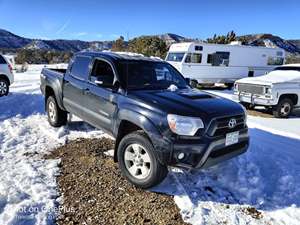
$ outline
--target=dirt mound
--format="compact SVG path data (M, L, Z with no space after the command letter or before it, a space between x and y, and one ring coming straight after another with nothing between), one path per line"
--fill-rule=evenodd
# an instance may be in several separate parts
M47 158L61 158L61 174L58 178L58 183L60 191L63 197L63 202L61 206L64 210L60 211L60 215L57 220L58 224L158 224L185 224L182 220L180 213L171 196L164 195L138 189L131 185L122 177L117 165L113 161L111 157L105 155L104 151L112 149L114 144L112 140L104 138L102 139L79 139L57 149Z

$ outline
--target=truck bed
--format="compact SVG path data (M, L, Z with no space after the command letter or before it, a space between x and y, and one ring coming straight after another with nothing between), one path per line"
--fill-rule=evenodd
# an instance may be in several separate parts
M46 87L48 87L52 89L55 94L56 100L57 100L60 107L63 108L62 101L62 88L64 80L64 76L67 70L65 69L43 68L42 72L41 73L41 90L43 95L47 94L46 93Z

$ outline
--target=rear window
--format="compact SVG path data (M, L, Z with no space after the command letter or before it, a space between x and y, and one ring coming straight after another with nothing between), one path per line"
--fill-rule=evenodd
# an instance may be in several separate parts
M169 53L167 57L166 61L171 61L180 62L182 61L185 54L186 53Z
M71 75L79 79L86 80L88 76L89 70L90 59L89 57L81 56L76 56L76 57L72 66L71 71Z
M7 64L7 63L3 56L0 55L0 64Z

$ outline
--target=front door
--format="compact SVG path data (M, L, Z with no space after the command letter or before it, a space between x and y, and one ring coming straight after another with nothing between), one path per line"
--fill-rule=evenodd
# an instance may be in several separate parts
M113 86L115 79L115 73L114 69L111 64L107 61L100 59L95 59L92 70L84 97L86 109L88 114L87 120L94 125L107 131L112 133L113 129L113 117L115 113L117 104L118 93L113 91Z

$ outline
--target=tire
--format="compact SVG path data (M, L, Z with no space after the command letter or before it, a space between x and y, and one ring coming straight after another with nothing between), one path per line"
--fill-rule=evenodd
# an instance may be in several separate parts
M281 99L277 105L273 108L273 113L274 117L279 118L288 118L292 112L293 110L294 105L291 99L287 98L283 98L285 99Z
M9 84L7 80L2 78L0 78L0 97L8 95L9 91Z
M47 98L46 107L48 119L49 124L54 127L60 127L67 124L67 117L68 113L67 112L60 109L58 105L54 96L50 96Z
M134 185L140 188L145 189L152 187L162 182L168 173L168 169L167 166L161 164L155 155L153 146L143 131L138 131L129 134L124 137L120 142L117 153L118 160L121 171L128 181Z

